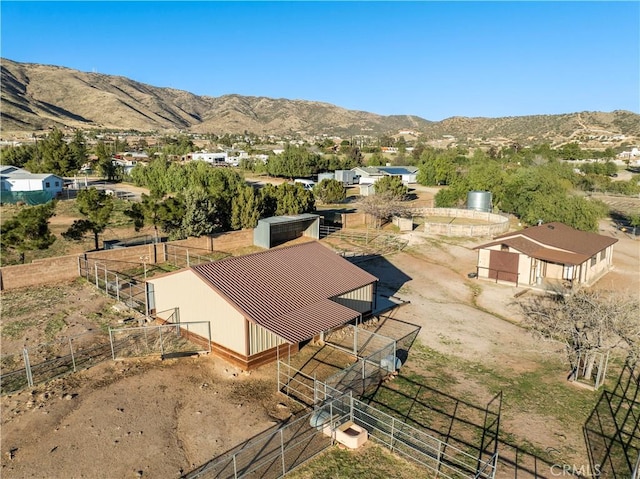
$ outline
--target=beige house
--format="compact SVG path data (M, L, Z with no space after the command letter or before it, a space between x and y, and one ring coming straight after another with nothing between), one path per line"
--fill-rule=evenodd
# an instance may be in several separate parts
M244 369L251 369L274 360L281 345L297 352L301 344L328 330L347 323L373 311L375 307L377 278L367 273L316 241L273 249L239 257L232 257L196 266L148 280L153 310L160 312L178 308L180 322L206 321L200 332L190 327L190 332L206 342L210 332L213 353Z
M478 252L477 273L478 277L523 285L540 285L544 282L551 283L563 283L571 285L584 284L592 284L612 268L613 246L618 240L606 236L577 230L558 222L553 222L498 236L491 242L475 247Z

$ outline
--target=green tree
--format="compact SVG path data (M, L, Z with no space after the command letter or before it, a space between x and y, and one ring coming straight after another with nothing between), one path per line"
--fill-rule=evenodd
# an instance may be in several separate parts
M104 141L101 140L96 144L95 153L98 158L97 168L100 175L105 179L109 181L118 181L122 179L123 173L122 167L113 163L112 159L112 155Z
M589 231L596 231L598 221L606 212L601 203L570 195L570 191L573 187L572 179L575 176L567 165L552 162L547 165L520 169L506 180L500 206L503 211L515 214L526 224L535 224L539 221L547 222L558 221L578 229Z
M436 153L432 150L425 150L422 157L417 176L417 183L424 185L446 185L451 183L456 174L456 165L451 153Z
M47 249L56 239L49 229L49 220L54 214L56 204L55 200L43 205L24 207L17 215L2 224L2 234L0 237L0 243L4 249L14 250L18 252L20 256L20 262L24 265L25 259L25 254L27 251Z
M69 144L70 153L72 160L71 159L73 171L80 169L82 165L86 163L88 155L88 151L86 146L86 142L82 131L77 129L72 140Z
M376 195L385 195L398 200L402 200L406 199L408 192L408 187L402 183L401 177L397 176L384 176L375 182L374 187Z
M339 203L345 200L346 196L346 189L342 183L334 179L323 179L319 184L315 186L313 192L316 198L325 204Z
M158 227L160 226L161 222L160 214L163 201L163 194L156 190L152 190L149 195L143 193L141 196L141 203L133 202L130 207L124 211L124 214L128 216L133 220L135 230L140 231L144 225L148 222L152 224L154 228L154 236L157 242L158 234Z
M250 228L255 228L262 212L261 197L260 193L253 187L248 185L242 185L237 188L237 192L232 201L231 224L231 228L235 230Z
M183 233L187 236L193 236L197 237L227 230L224 224L224 213L220 205L213 196L208 193L205 189L200 187L189 190L185 193L184 198L185 211L182 226Z
M277 205L275 213L276 216L285 215L294 215L311 212L315 210L315 199L312 192L303 188L300 184L294 184L284 183L275 187Z
M369 159L367 163L368 166L383 166L386 164L386 160L384 156L380 151L375 151Z
M308 177L318 173L319 156L311 153L304 147L286 145L284 151L277 155L270 156L267 163L267 171L269 175L292 179L298 177Z
M356 146L350 146L345 153L345 163L351 168L362 165L363 159L363 155L360 149Z
M105 230L109 222L114 205L113 198L101 190L100 191L93 187L79 191L76 200L76 206L85 219L75 220L69 229L61 235L66 238L73 240L79 240L89 231L93 232L95 249L99 250L99 234Z
M179 239L184 237L182 230L183 219L185 215L185 207L184 200L179 196L175 197L168 197L158 205L157 212L158 222L161 230L169 235L170 239Z
M60 176L67 176L72 174L78 169L68 144L64 140L64 136L62 132L55 127L43 140L37 143L35 155L25 164L25 168L34 173L49 173L56 174Z
M36 150L34 145L22 145L18 146L13 146L0 148L0 165L10 165L19 167L23 167L27 163L34 158L36 154Z
M260 217L270 217L276 215L278 201L277 198L277 189L275 185L269 184L265 184L259 191L261 211Z
M567 160L577 160L584 159L585 157L584 153L580 147L578 143L572 142L574 143L569 143L562 146L559 151L560 158Z

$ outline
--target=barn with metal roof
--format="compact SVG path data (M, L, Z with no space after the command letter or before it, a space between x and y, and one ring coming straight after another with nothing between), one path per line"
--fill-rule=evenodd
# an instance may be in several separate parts
M213 353L244 369L251 369L274 360L281 344L295 352L299 344L318 336L323 332L350 322L375 309L377 278L354 265L317 241L310 242L282 247L243 256L228 258L195 266L149 280L153 296L152 301L155 311L178 309L181 322L208 321L211 334L211 345ZM208 338L208 332L203 330L198 334L203 338Z

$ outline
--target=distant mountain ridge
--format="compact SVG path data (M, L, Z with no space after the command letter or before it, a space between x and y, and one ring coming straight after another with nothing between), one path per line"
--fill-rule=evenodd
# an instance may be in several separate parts
M246 132L280 135L297 134L305 136L326 134L344 136L363 134L370 135L393 134L403 130L410 130L430 138L441 138L444 134L459 137L529 139L556 141L564 139L569 140L577 135L623 135L629 137L640 137L640 115L628 111L571 113L559 115L544 115L498 118L477 118L453 117L436 123L413 115L384 116L362 111L348 110L331 104L304 100L275 99L231 94L218 97L200 96L184 91L147 85L121 76L82 72L64 67L16 62L1 58L1 124L4 131L31 131L52 127L101 128L144 131L188 131L196 133L239 133Z

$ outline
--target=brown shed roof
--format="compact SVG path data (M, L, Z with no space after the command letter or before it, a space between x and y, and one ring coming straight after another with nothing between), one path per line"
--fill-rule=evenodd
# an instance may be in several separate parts
M358 316L358 312L337 304L329 299L357 289L377 281L376 277L359 268L316 241L275 249L238 257L233 257L192 267L193 271L228 300L249 319L291 342L308 339L326 329L342 324Z
M475 247L474 249L482 249L500 244L504 244L531 257L547 261L566 264L580 264L618 241L617 239L593 233L580 231L558 222L553 222L498 236L492 242Z

